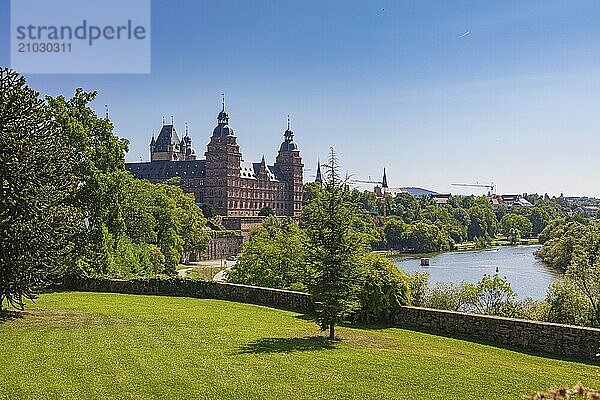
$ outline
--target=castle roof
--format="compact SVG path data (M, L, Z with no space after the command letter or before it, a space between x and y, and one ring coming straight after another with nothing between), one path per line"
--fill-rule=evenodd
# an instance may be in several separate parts
M294 151L298 149L297 145L293 142L294 133L291 129L290 124L290 118L288 114L287 127L287 128L284 134L284 143L283 141L280 147L280 151Z
M230 136L234 136L234 130L228 125L229 121L229 116L225 109L225 105L224 94L223 97L222 109L219 113L217 117L217 122L218 122L217 126L213 129L213 136L215 137Z
M163 125L159 134L154 144L155 148L155 152L164 152L169 151L168 147L171 146L173 150L178 150L181 142L175 129L174 125L170 124L168 125Z
M166 179L179 176L188 178L195 177L205 177L205 160L186 160L182 161L156 160L152 162L146 162L126 163L125 166L126 170L132 173L136 178L152 180L157 179Z
M256 179L260 172L261 168L262 162L241 162L240 167L240 177L243 179ZM271 181L276 181L281 182L285 181L284 175L281 171L278 166L272 165L265 165L268 179Z

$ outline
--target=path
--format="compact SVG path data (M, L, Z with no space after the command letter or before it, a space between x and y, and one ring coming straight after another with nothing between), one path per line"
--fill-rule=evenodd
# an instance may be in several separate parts
M227 271L229 271L236 263L236 261L232 261L230 265L228 265L228 261L225 261L225 269L220 271L213 277L213 281L218 282L222 282L226 281L227 275Z

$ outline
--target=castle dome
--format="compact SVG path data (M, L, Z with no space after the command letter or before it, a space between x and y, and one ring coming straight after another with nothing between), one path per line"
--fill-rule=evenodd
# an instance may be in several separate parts
M280 151L295 151L299 148L293 140L294 132L291 130L290 125L290 119L288 114L288 119L287 128L285 132L284 133L284 141L281 145L280 147Z
M234 130L228 125L229 121L229 116L225 110L225 102L223 97L222 109L219 113L217 117L217 122L218 122L217 126L213 130L213 136L215 137L234 136Z
M213 136L217 137L228 136L233 136L234 134L234 130L229 125L220 123L214 128L213 132Z

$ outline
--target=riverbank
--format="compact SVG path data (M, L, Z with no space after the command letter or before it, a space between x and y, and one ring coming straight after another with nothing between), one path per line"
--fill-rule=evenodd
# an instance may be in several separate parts
M484 274L491 275L497 273L506 278L511 284L513 289L521 299L528 297L536 299L541 299L545 297L548 286L562 275L561 271L548 265L534 256L535 251L540 248L540 245L522 245L518 246L498 246L467 251L456 251L433 254L402 254L390 256L390 260L401 269L408 273L419 272L429 274L429 281L431 286L441 283L458 283L462 281L474 283L480 280ZM419 262L421 257L427 257L430 261L430 266L422 267Z
M539 245L539 241L538 238L528 238L520 239L517 244L512 242L506 238L494 238L486 247L479 247L476 242L472 241L455 244L455 248L444 252L422 253L414 253L395 250L394 249L373 251L376 253L391 256L400 256L404 255L417 257L423 256L425 257L452 252L485 250L491 248L501 246L516 246Z

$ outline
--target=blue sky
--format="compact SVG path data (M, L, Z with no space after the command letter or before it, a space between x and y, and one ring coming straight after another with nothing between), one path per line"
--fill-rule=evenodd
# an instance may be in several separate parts
M465 193L450 183L496 182L499 192L531 192L572 195L600 195L598 168L600 116L600 1L272 1L152 1L152 73L136 75L27 75L30 84L44 95L71 94L77 86L100 92L93 106L101 113L108 102L117 134L131 140L128 161L147 160L149 138L160 129L162 117L174 116L176 126L181 133L187 121L196 151L203 155L220 106L220 93L225 92L232 124L245 159L274 161L289 112L306 168L306 179L313 175L317 159L325 160L329 146L334 146L345 169L360 179L379 177L386 166L390 186L421 186L442 192ZM0 28L0 65L8 65L8 27L4 23ZM4 21L9 20L8 0L2 0L0 12Z

